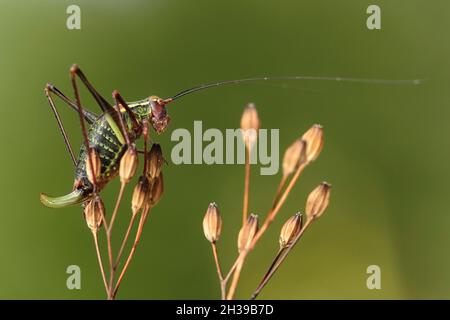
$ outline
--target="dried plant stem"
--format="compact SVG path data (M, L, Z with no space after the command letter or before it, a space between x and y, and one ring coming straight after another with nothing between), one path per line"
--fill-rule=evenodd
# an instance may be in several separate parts
M216 243L211 243L213 255L217 271L218 277L220 282L221 292L221 299L224 300L226 296L226 283L224 280L220 264L218 256Z
M288 176L287 175L283 175L277 188L276 195L273 202L272 207L272 209L275 208L276 205L278 201L282 191L287 181Z
M261 281L257 288L252 295L251 300L254 300L270 278L270 276L271 272L276 265L281 255L286 249L287 248L280 248L272 263L268 269L268 270Z
M136 215L133 214L131 217L130 222L123 240L114 265L114 270L116 270L120 262L121 256L122 258L123 252L124 250L130 234L135 221Z
M297 169L294 175L288 185L284 191L281 195L278 201L275 201L276 205L271 209L267 215L265 220L262 226L256 234L251 243L248 249L241 252L236 260L237 262L236 270L234 271L233 276L232 282L227 296L227 300L232 300L234 296L235 291L239 281L241 272L247 255L254 247L258 241L265 232L274 219L281 208L285 202L289 194L292 190L305 167L307 163L302 163Z
M300 176L306 166L306 163L300 165L297 169L295 173L285 190L281 195L278 201L276 201L276 205L270 211L267 215L265 220L263 224L254 238L250 246L250 250L252 250L258 241L273 221L281 208L285 202L290 193L294 187Z
M243 209L243 217L242 226L246 225L248 215L249 199L250 177L251 168L250 167L250 147L247 143L246 145L245 152L245 175L244 188Z
M115 220L116 217L123 197L126 185L126 183L125 182L121 182L119 193L117 198L114 210L112 215L111 218L108 230L108 233L111 233Z
M108 299L114 299L113 294L112 296L113 290L113 285L115 274L114 262L112 250L111 239L111 233L116 216L121 203L126 185L127 183L121 182L120 190L118 195L113 213L108 227L105 226L105 232L106 232L108 252L110 269L109 282L109 292Z
M236 260L236 265L235 269L233 273L232 283L230 285L229 290L227 296L227 300L232 300L238 284L245 259L246 255L248 251L247 250L243 250Z
M274 274L278 269L289 253L295 245L312 222L314 220L308 219L305 224L302 228L299 233L294 239L292 244L288 247L281 249L276 256L272 264L264 276L259 285L255 291L252 295L251 300L256 299L259 294Z
M96 252L98 260L101 273L105 288L107 294L109 297L109 288L107 282L102 260L100 251L99 246L97 232L92 231L94 232L92 232L93 235Z
M126 261L120 275L118 279L114 290L112 294L113 299L115 297L125 274L134 256L136 249L141 237L144 225L148 216L150 210L151 209L147 208L142 212L138 228L133 245Z

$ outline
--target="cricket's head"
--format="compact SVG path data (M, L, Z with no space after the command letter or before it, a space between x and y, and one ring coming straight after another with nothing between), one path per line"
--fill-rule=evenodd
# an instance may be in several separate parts
M155 130L158 134L164 132L170 121L170 117L168 116L167 111L165 106L173 100L169 99L162 99L156 96L151 96L149 99L151 110L150 122Z

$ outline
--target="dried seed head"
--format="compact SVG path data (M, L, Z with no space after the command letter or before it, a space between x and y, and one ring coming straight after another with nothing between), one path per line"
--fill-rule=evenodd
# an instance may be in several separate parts
M293 241L299 233L302 227L303 223L302 215L299 213L297 213L286 221L281 230L280 236L279 240L280 248L284 248L289 247L292 243Z
M326 182L323 182L310 193L307 199L306 208L305 212L308 219L317 219L323 214L327 207L329 203L330 193L331 189L331 185Z
M128 183L133 177L136 171L138 164L138 157L137 152L134 146L132 146L127 149L120 162L120 167L119 171L120 179L122 183Z
M101 162L100 158L98 154L94 148L90 148L88 152L90 153L90 157L89 154L86 158L86 173L89 180L93 185L95 181L97 183L101 173ZM92 160L92 164L93 168L91 168L91 158Z
M253 103L249 103L245 108L243 114L241 118L241 127L243 138L247 148L251 148L252 145L256 142L257 136L258 131L260 127L260 122L258 114L255 106Z
M140 210L142 210L144 206L149 195L150 184L148 178L145 176L140 176L137 184L134 189L132 199L131 206L133 215L137 214Z
M302 138L306 143L306 159L308 163L315 160L319 155L322 149L323 145L323 129L321 125L315 124L309 130L305 132Z
M84 213L86 222L88 226L91 230L93 232L97 232L97 231L100 227L102 224L105 211L103 202L99 196L95 196L94 198L88 201L84 209Z
M283 161L283 176L287 176L293 173L297 169L299 165L305 161L306 155L306 142L301 139L297 139L294 143L287 148L284 154Z
M215 203L211 203L208 208L203 220L203 227L204 233L206 238L209 242L214 243L218 241L220 236L222 223L222 219L218 208Z
M150 203L151 207L157 204L162 196L162 195L164 191L164 183L163 174L161 171L159 175L154 181L151 190Z
M159 176L162 167L164 162L164 160L162 152L160 145L155 143L156 144L153 144L147 156L146 171L146 173L147 177L151 180Z
M240 252L249 248L252 241L258 230L258 215L252 214L248 217L247 223L241 228L241 229L238 236L238 251Z

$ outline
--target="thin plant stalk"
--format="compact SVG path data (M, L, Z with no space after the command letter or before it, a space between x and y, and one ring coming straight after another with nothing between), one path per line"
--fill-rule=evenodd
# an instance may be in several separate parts
M213 255L217 271L218 277L220 282L221 292L221 298L223 301L226 297L226 283L224 280L220 264L218 256L216 243L211 243Z
M285 202L287 198L297 182L301 174L306 166L306 164L301 164L297 169L294 175L285 190L281 195L274 207L267 215L265 220L263 224L255 236L250 246L250 250L252 250L258 241L273 221Z
M237 264L236 269L233 274L233 278L227 296L227 300L232 300L234 296L235 291L239 281L241 272L247 255L254 247L258 241L267 229L276 216L279 211L285 202L289 194L292 190L305 167L306 167L306 163L302 163L297 169L294 175L286 188L280 197L273 209L271 209L267 215L265 220L262 226L256 234L251 243L248 249L242 250L237 259L236 258Z
M107 295L109 296L109 288L107 282L105 273L102 260L100 251L99 246L97 232L92 232L94 240L95 247L98 260L101 273L103 281Z
M286 258L289 253L295 245L312 222L314 220L308 219L303 227L298 234L294 239L291 245L285 248L280 250L276 256L272 264L264 276L259 285L255 291L252 295L251 300L255 300L262 290L275 273Z
M254 300L270 278L270 276L269 276L271 272L276 265L281 255L286 249L287 248L280 248L274 259L272 263L268 269L266 273L255 291L252 295L251 300Z
M119 251L117 256L116 261L114 265L114 269L116 270L120 262L120 260L121 258L130 234L135 221L136 215L132 215L126 232L124 237Z
M115 220L116 217L123 197L126 185L126 183L125 182L121 182L119 193L117 198L114 210L112 215L111 218L108 230L109 233L111 233Z
M243 219L242 226L246 225L248 215L249 199L250 177L251 170L250 165L250 148L248 144L246 142L245 155L245 173L244 188L243 209Z
M145 223L150 210L150 208L146 208L142 214L141 217L136 235L135 240L132 247L128 257L120 274L118 279L114 290L112 294L113 299L115 297L125 274L134 256L136 249L141 237L143 229L143 227Z
M273 202L272 207L272 209L275 208L276 205L278 201L282 191L287 181L288 176L287 175L283 175L280 181L276 191L276 195Z
M126 183L125 182L121 182L119 193L116 202L114 210L110 220L109 227L107 230L107 236L109 245L108 246L108 253L110 261L110 274L109 283L110 293L112 292L113 288L113 284L115 272L114 258L113 257L111 242L111 233L115 219L121 203L126 185Z

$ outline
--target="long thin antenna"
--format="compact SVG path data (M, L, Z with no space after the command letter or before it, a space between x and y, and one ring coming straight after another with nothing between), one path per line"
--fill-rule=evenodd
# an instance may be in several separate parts
M187 89L180 92L170 98L166 99L168 101L173 101L183 96L199 91L214 87L225 85L231 85L238 84L246 82L269 81L276 80L304 80L325 81L350 82L376 84L406 85L417 85L422 83L424 81L421 79L392 80L382 79L357 78L339 77L331 77L309 76L280 76L278 77L258 77L224 81L209 83L204 84Z

